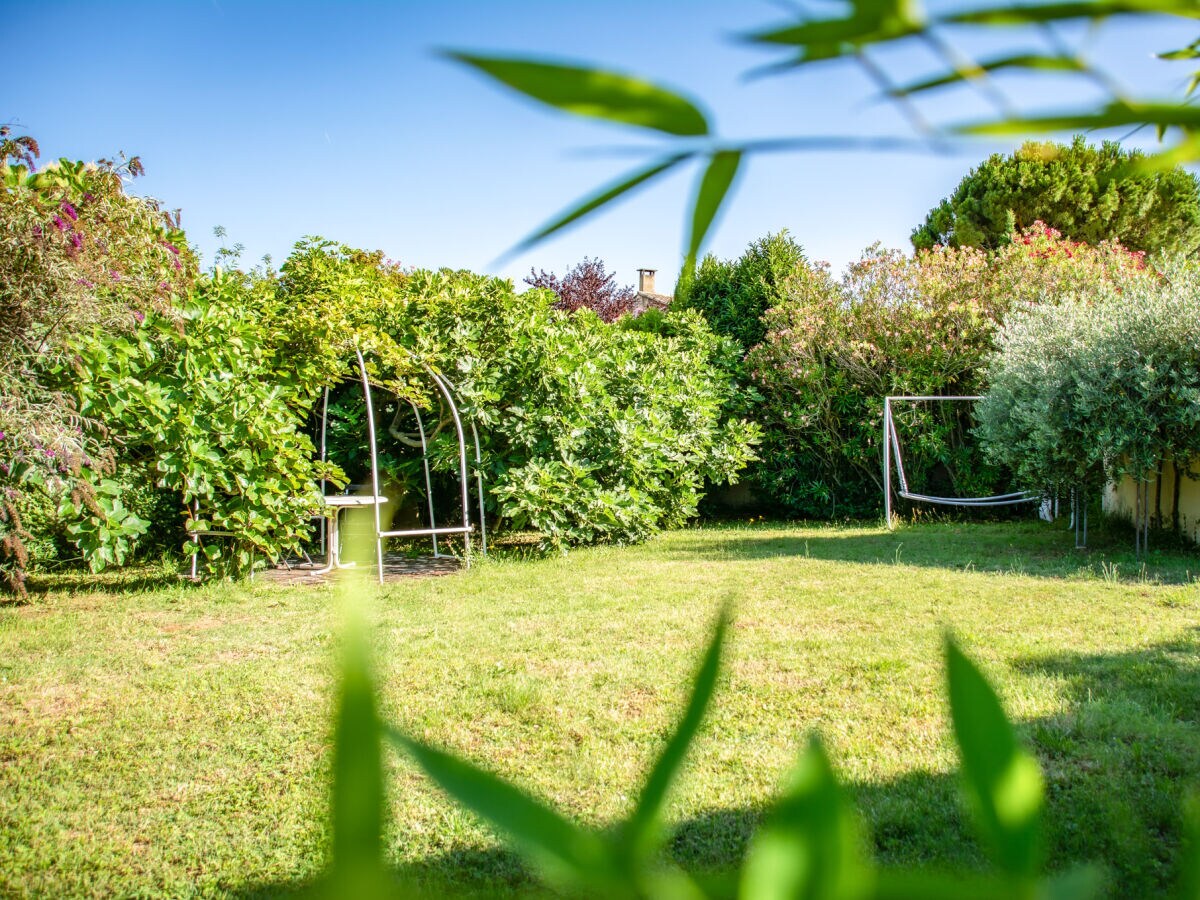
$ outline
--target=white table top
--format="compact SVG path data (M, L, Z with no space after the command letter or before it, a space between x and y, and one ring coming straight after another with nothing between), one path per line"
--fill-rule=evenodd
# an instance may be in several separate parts
M344 507L381 505L387 503L388 499L382 496L362 495L324 495L324 503L330 507Z

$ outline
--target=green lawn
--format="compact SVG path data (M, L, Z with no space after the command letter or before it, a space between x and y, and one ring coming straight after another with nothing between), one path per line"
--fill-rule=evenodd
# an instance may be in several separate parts
M1113 897L1153 896L1174 880L1180 795L1200 774L1200 555L1162 553L1139 571L1121 543L1079 553L1063 527L1027 524L916 525L898 530L765 525L712 527L671 533L640 547L591 549L549 559L495 559L464 574L389 587L375 604L377 661L385 714L410 732L465 753L589 823L604 824L622 813L677 710L713 617L725 597L736 601L727 674L672 807L675 855L687 864L716 868L735 858L807 731L819 730L868 819L882 860L973 867L983 861L958 804L942 682L941 636L950 627L989 674L1046 770L1050 809L1051 867L1093 858L1110 866ZM324 865L328 717L339 619L332 590L255 586L143 588L118 580L82 591L41 593L26 605L0 607L0 895L239 896L304 884ZM397 868L435 890L450 886L494 894L527 883L523 868L484 827L442 798L404 761L393 756L388 850Z

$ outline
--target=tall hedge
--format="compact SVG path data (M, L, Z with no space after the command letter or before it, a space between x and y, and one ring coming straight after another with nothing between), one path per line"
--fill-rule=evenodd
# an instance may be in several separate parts
M706 483L731 481L753 456L756 426L723 414L734 385L715 361L729 349L694 312L672 312L651 329L631 320L606 323L589 310L558 311L554 294L539 289L518 295L510 282L468 272L414 271L366 305L365 319L376 338L406 348L414 358L450 375L465 406L480 426L490 513L509 526L538 532L544 546L557 548L596 541L634 542L659 529L678 525L694 514ZM300 247L283 269L283 289L298 302L329 295L335 288L369 279L375 264L345 248L313 242ZM451 428L442 427L431 448L439 468L451 470L455 451ZM385 439L384 455L394 463L393 477L401 478L405 448Z
M131 334L149 314L175 318L174 310L196 275L196 261L175 218L151 200L129 194L126 183L142 170L138 160L98 164L61 160L34 171L32 151L0 160L0 586L21 593L31 547L38 544L26 526L45 519L61 495L94 487L109 489L119 446L103 423L89 419L52 373L71 359L73 339L97 329L115 338ZM133 530L141 527L138 517L125 516Z
M751 243L737 260L722 260L710 254L704 258L695 272L686 271L681 274L673 306L698 311L716 334L735 339L745 351L759 343L765 335L764 314L789 296L797 294L811 284L818 290L825 277L824 271L811 268L802 247L784 230Z
M872 248L838 281L790 294L764 315L765 338L745 359L751 382L760 396L752 415L765 431L760 461L747 474L760 499L789 514L818 517L873 515L882 504L881 442L883 398L888 395L973 395L986 388L985 362L993 349L996 330L1012 309L1057 302L1061 296L1146 278L1143 258L1116 245L1093 247L1070 241L1040 223L994 254L971 248L941 248L913 256ZM973 422L970 403L897 405L896 411L910 484L923 492L976 496L1007 487L1005 473L985 457L969 432Z

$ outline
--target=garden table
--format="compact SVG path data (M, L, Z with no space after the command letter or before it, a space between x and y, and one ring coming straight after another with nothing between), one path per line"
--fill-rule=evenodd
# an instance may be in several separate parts
M315 575L327 574L335 569L349 568L356 565L352 562L343 564L341 560L339 526L341 512L347 508L358 507L380 506L388 502L386 497L375 495L325 495L324 500L326 508L325 515L329 522L329 528L326 540L327 550L326 566L310 571Z

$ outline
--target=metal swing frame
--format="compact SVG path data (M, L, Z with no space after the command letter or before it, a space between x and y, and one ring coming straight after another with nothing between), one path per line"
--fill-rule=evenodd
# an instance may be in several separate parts
M909 402L938 401L977 401L984 398L977 395L950 396L946 395L893 395L884 397L883 448L883 483L885 518L889 531L894 528L892 508L892 466L894 454L895 467L900 489L896 492L898 496L909 500L946 506L985 507L1012 505L1040 501L1042 494L1024 491L986 497L964 498L943 497L921 494L910 491L904 469L899 439L892 410L892 401Z

